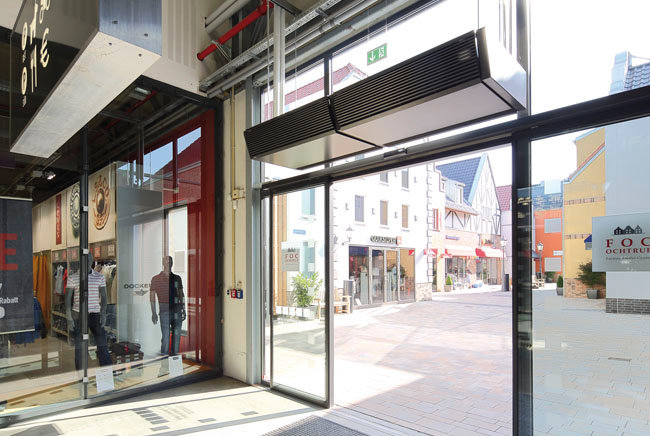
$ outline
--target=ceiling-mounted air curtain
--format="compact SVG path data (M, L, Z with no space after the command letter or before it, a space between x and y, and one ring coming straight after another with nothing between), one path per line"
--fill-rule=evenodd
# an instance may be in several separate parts
M244 133L251 158L293 168L303 168L434 133L439 130L513 113L525 107L526 76L524 70L500 44L491 44L487 41L485 28L465 34L371 76L319 100L249 129Z

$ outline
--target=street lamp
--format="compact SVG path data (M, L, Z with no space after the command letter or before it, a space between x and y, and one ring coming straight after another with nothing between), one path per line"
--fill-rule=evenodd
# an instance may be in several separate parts
M539 252L540 258L540 278L543 273L543 256L542 251L544 247L544 245L541 241L539 242L538 242L536 247L538 252Z
M505 248L507 244L507 240L506 239L502 237L500 241L500 243L502 250L503 257L502 264L502 290L504 291L508 291L509 289L509 282L508 278L505 273L505 259L506 261L505 252Z
M354 230L353 230L350 225L346 230L347 237L348 243L349 244L351 242L352 234Z

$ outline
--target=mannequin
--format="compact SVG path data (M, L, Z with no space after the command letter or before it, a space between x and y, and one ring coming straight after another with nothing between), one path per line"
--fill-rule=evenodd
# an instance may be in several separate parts
M88 329L93 335L97 348L97 354L100 366L111 365L112 361L109 355L104 327L106 319L107 295L105 277L91 267L88 273ZM67 282L65 300L68 329L74 337L75 343L75 366L77 370L81 369L82 342L81 321L81 308L79 295L80 279L80 271L70 275ZM88 253L88 263L92 266L94 262L92 255Z
M164 256L162 260L163 270L157 275L152 278L150 289L150 301L152 317L152 321L154 325L160 320L161 331L162 335L161 344L161 354L166 355L173 355L177 354L179 350L182 322L186 319L185 300L181 277L172 272L173 260L171 256ZM157 315L155 302L156 296L158 300L159 313ZM170 344L170 330L172 337Z

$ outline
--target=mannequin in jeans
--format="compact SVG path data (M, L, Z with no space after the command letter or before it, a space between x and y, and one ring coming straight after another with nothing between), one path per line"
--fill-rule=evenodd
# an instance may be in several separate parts
M152 278L150 289L150 301L153 324L157 324L159 318L162 336L161 343L161 354L173 356L177 354L179 350L182 322L186 319L185 302L182 282L181 277L172 272L173 260L171 256L164 256L162 260L163 270L157 275ZM159 313L156 315L156 296L158 300ZM172 337L170 344L170 330Z
M109 355L104 327L106 320L107 295L105 279L102 275L91 268L88 272L88 294L87 298L88 306L88 329L93 335L97 348L97 355L100 366L111 365L112 361ZM68 329L74 337L75 345L75 366L77 370L81 370L82 343L81 320L80 314L81 308L79 295L80 283L80 276L79 271L70 275L67 281L65 300ZM88 265L93 265L93 256L88 253Z

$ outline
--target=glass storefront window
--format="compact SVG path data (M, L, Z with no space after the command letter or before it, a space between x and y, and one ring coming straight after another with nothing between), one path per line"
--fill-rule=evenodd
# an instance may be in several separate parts
M28 412L33 408L100 396L106 392L137 388L166 381L177 376L211 370L216 364L214 317L216 303L214 289L214 163L213 140L204 134L212 129L212 116L207 113L145 148L140 156L132 148L113 161L102 165L91 159L88 180L86 232L81 184L84 176L67 168L79 168L81 143L76 136L56 152L51 164L33 173L21 173L22 164L7 171L19 182L4 189L0 203L0 394L0 418ZM81 243L88 240L87 269L82 271ZM81 290L85 281L89 289L85 297ZM92 150L99 161L101 152ZM25 158L11 155L17 162Z

